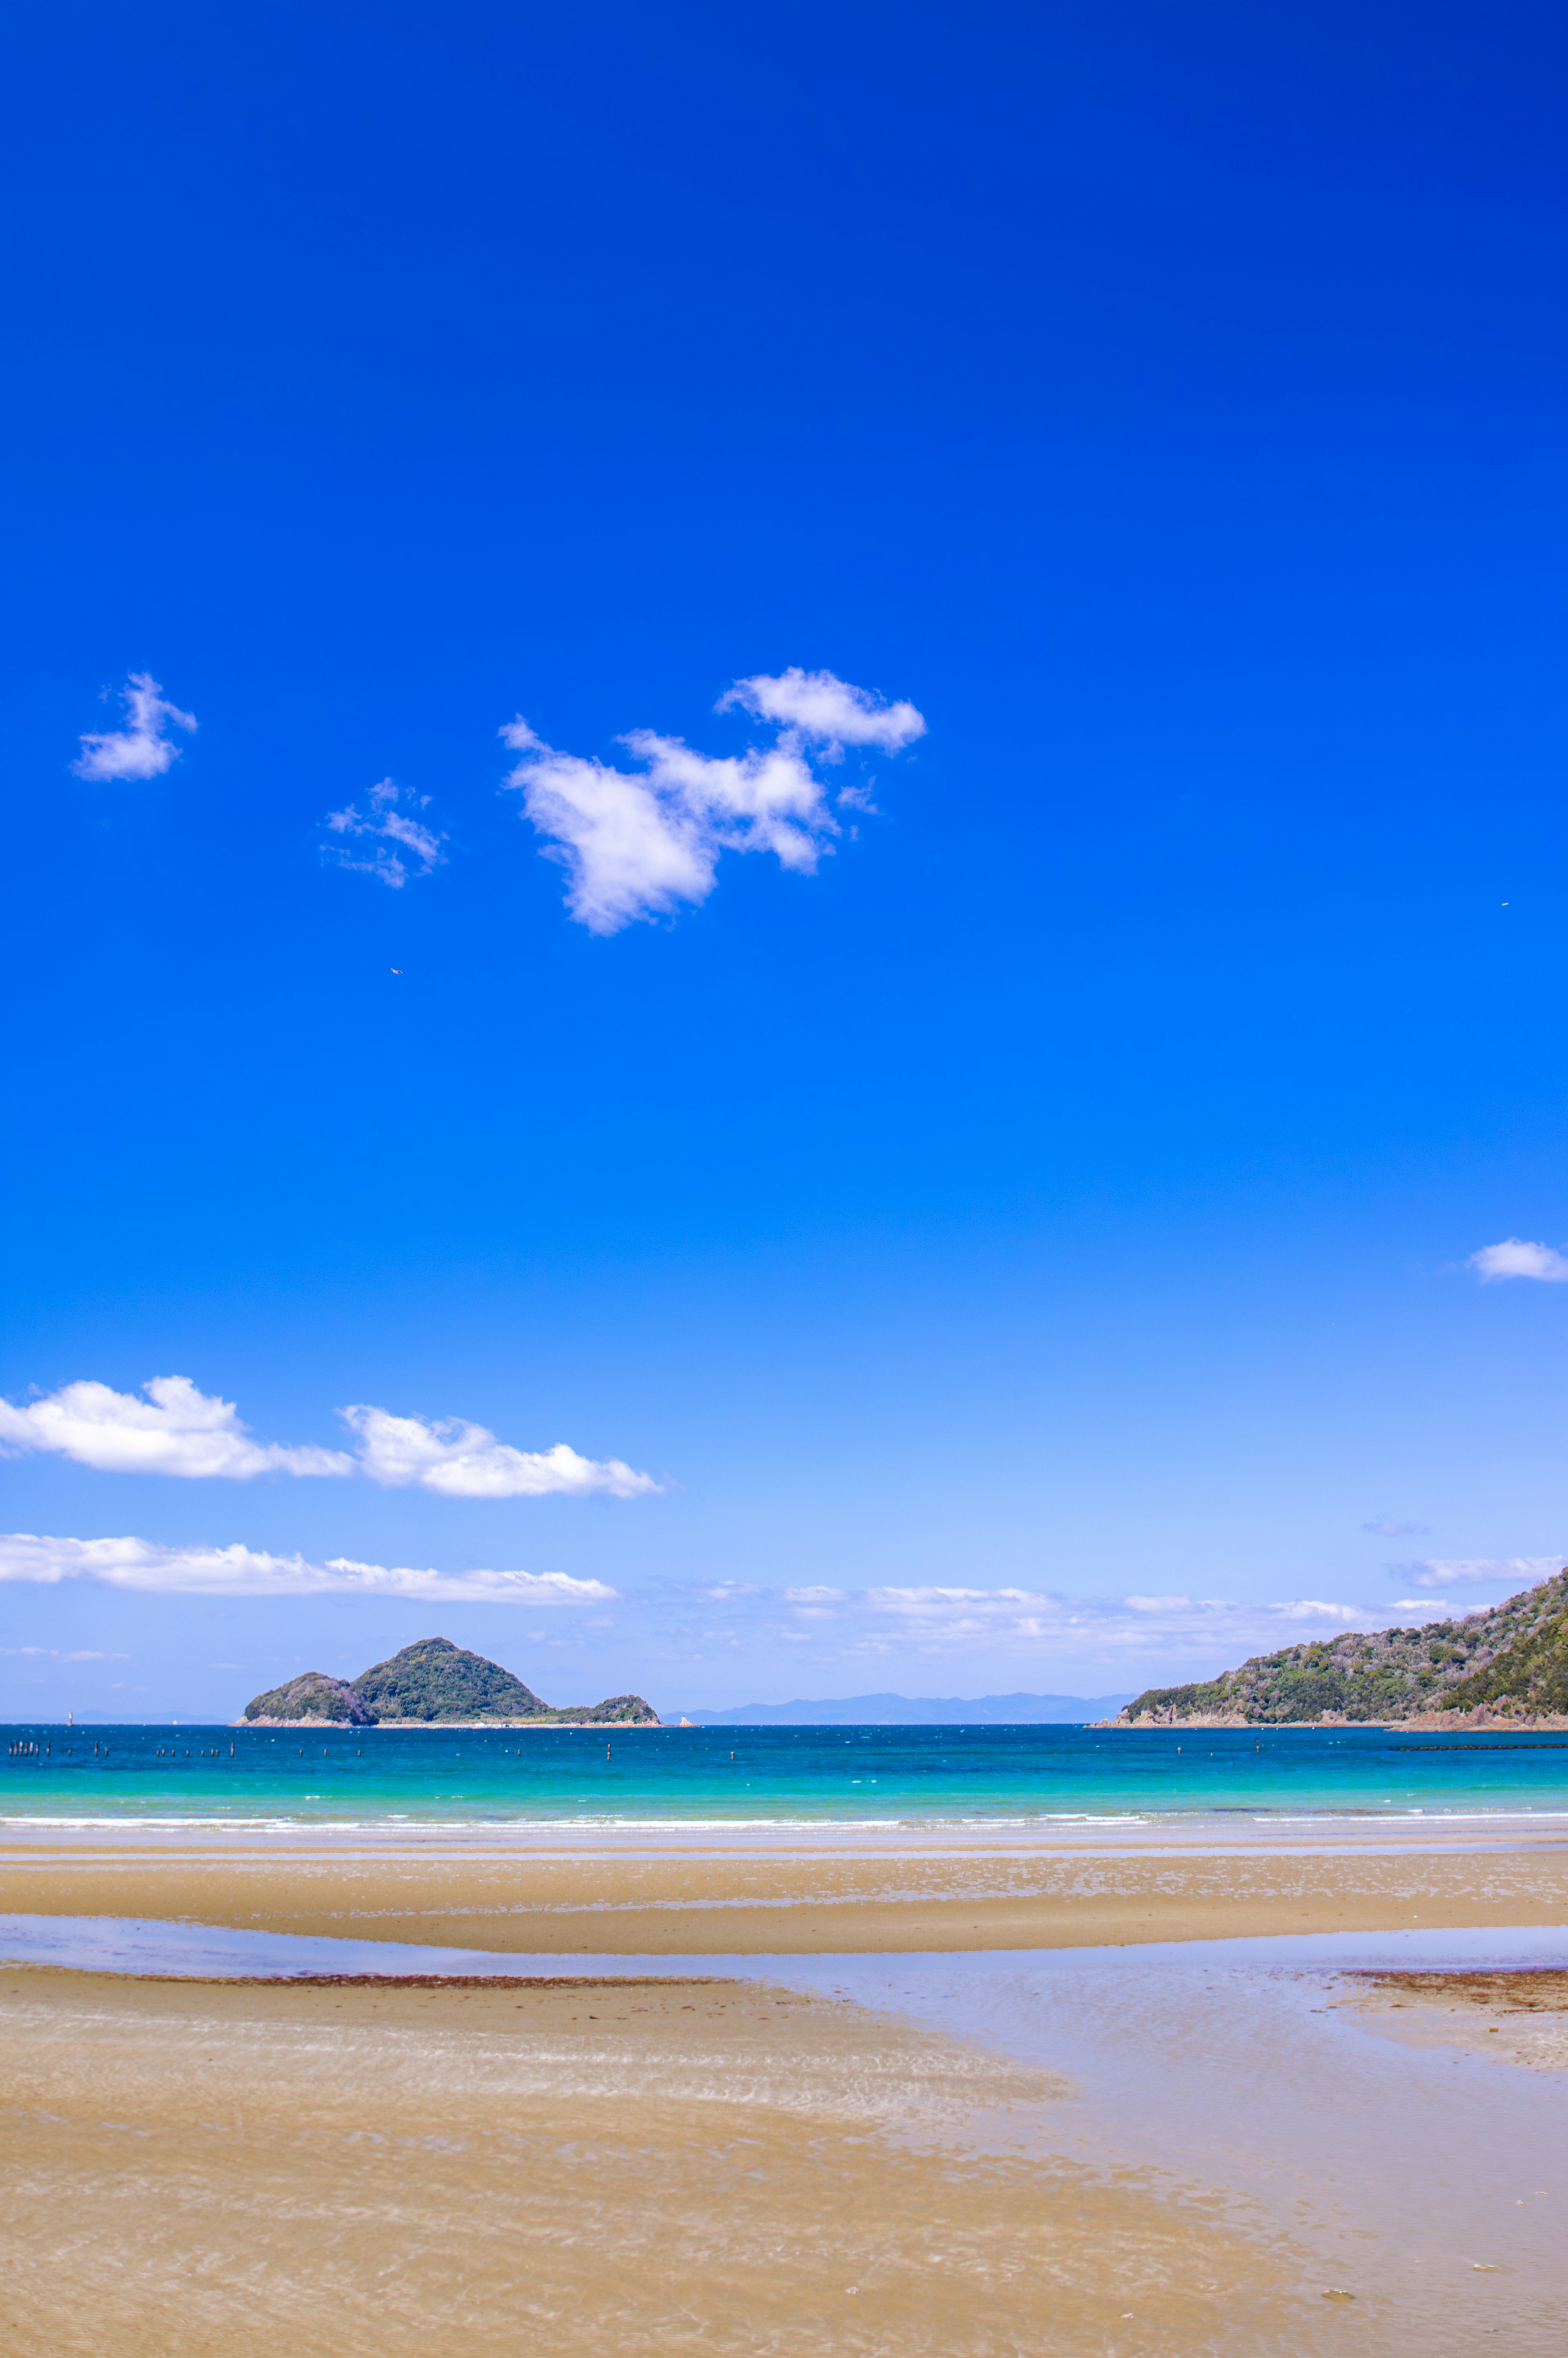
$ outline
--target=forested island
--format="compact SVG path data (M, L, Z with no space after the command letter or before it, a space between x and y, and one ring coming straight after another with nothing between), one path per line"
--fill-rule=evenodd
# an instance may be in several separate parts
M1568 1568L1498 1606L1463 1617L1300 1644L1249 1660L1215 1680L1143 1692L1107 1725L1130 1727L1273 1725L1289 1724L1394 1723L1445 1729L1468 1725L1568 1726Z
M412 1644L349 1682L312 1670L257 1696L246 1704L240 1725L373 1726L600 1725L659 1726L659 1717L641 1696L627 1694L579 1707L551 1707L503 1667L440 1637Z

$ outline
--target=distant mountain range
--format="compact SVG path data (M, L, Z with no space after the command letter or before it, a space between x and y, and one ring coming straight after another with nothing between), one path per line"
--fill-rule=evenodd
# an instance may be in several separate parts
M892 1693L837 1699L811 1700L665 1714L665 1725L687 1724L701 1726L823 1725L983 1725L1072 1724L1108 1718L1133 1699L1125 1693L1093 1698L1019 1693L975 1698L910 1698Z
M1375 1722L1442 1728L1485 1725L1568 1726L1568 1569L1499 1605L1460 1618L1303 1643L1251 1660L1214 1680L1142 1693L1119 1715L1118 1725L1130 1726L1225 1726Z

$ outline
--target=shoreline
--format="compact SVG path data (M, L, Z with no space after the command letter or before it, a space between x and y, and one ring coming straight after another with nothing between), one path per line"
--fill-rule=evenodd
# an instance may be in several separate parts
M1320 1719L1280 1721L1254 1720L1232 1714L1217 1713L1160 1718L1146 1714L1134 1720L1118 1718L1086 1724L1098 1731L1130 1734L1172 1733L1185 1730L1253 1731L1281 1734L1292 1729L1321 1732L1352 1730L1397 1734L1407 1732L1464 1736L1568 1732L1568 1714L1504 1714L1485 1704L1465 1712L1433 1712L1394 1719L1358 1719L1341 1714Z
M933 1845L967 1853L987 1845L1081 1848L1096 1840L1121 1847L1138 1840L1157 1848L1205 1845L1272 1847L1318 1838L1334 1839L1490 1847L1497 1840L1568 1841L1568 1808L1515 1807L1435 1809L1204 1810L874 1818L767 1815L477 1813L465 1817L378 1812L330 1816L324 1812L160 1810L97 1814L86 1812L0 1812L0 1848L40 1842L204 1837L238 1843L333 1841L349 1835L369 1843L471 1847L476 1840L531 1849L544 1843L579 1848L652 1844L836 1846L858 1851Z
M1045 1727L1132 1735L1212 1731L1281 1735L1295 1732L1433 1733L1455 1735L1568 1734L1568 1713L1508 1713L1485 1703L1461 1712L1428 1712L1393 1718L1353 1718L1340 1714L1314 1719L1261 1720L1222 1712L1075 1722L758 1722L706 1725L687 1719L603 1720L569 1718L370 1719L362 1722L316 1716L238 1718L228 1722L169 1719L118 1722L38 1718L4 1723L17 1729L56 1728L78 1735L102 1735L113 1729L182 1729L186 1732L241 1732L248 1729L300 1730L359 1736L385 1731L438 1733L516 1731L692 1733L738 1736L797 1730L806 1733L932 1734L949 1727L953 1732L999 1734Z
M606 1733L680 1732L682 1728L696 1732L691 1722L666 1723L657 1720L598 1721L588 1719L497 1719L440 1720L381 1718L361 1722L307 1717L282 1718L259 1716L225 1723L186 1723L188 1730L196 1731L210 1725L232 1731L264 1728L365 1736L384 1732L576 1732ZM162 1723L125 1723L129 1725L153 1726Z

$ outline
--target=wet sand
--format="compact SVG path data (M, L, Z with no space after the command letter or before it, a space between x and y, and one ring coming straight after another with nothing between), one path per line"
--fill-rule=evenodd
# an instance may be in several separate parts
M1074 2103L1069 2082L870 2008L768 1985L680 1979L525 1989L343 1988L159 1983L12 1968L1 1972L0 2336L17 2358L241 2358L284 2345L307 2353L606 2352L942 2353L942 2358L1271 2356L1345 2347L1335 2313L1287 2241L1263 2234L1235 2201L1172 2185L1152 2169L1071 2165L1039 2151L1043 2124Z
M1568 1923L1568 1839L1487 1837L1488 1847L1459 1847L1460 1836L1422 1836L1423 1848L1390 1853L1387 1829L1379 1845L1313 1836L1200 1852L1172 1846L1096 1855L1065 1844L969 1844L702 1850L660 1837L629 1849L584 1841L551 1854L525 1847L460 1847L439 1838L372 1848L302 1836L260 1840L234 1835L177 1845L161 1837L118 1833L113 1843L40 1839L0 1844L0 1913L186 1918L214 1925L547 1954L790 1955L1055 1949L1314 1932Z
M477 1952L465 1975L526 1952L554 1985L395 1986L143 1980L44 1966L0 1968L0 2345L22 2358L256 2358L284 2340L303 2354L711 2352L718 2358L1306 2358L1556 2353L1566 2280L1557 2235L1563 1974L1318 1972L1283 1935L1373 1933L1443 1942L1443 1928L1568 1925L1568 1841L1550 1830L1379 1828L1232 1837L773 1842L350 1835L38 1831L0 1848L0 1914L171 1922ZM1265 1963L1196 1945L1264 1935ZM1560 1953L1521 1930L1494 1953Z
M1418 2048L1450 2047L1487 2060L1552 2073L1568 2072L1568 1969L1541 1968L1489 1972L1375 1972L1349 1976L1335 2004L1348 2006L1380 2033Z

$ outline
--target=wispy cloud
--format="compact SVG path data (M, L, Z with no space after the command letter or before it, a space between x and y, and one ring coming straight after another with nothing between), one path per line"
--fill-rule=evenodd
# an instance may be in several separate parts
M1289 1641L1289 1624L1304 1628L1376 1626L1377 1612L1365 1606L1314 1598L1257 1603L1133 1594L1119 1600L1075 1598L1017 1587L987 1588L922 1586L866 1591L866 1605L872 1614L897 1616L917 1628L925 1646L938 1650L966 1642L993 1644L1000 1634L1015 1639L1044 1639L1063 1648L1146 1651L1152 1643L1211 1645L1224 1634L1238 1644L1260 1639L1273 1647Z
M427 1421L413 1416L397 1416L380 1407L355 1404L340 1412L358 1438L360 1465L371 1479L384 1487L417 1487L449 1497L490 1498L601 1493L623 1498L657 1493L662 1485L618 1460L595 1461L561 1442L542 1452L524 1452L502 1442L488 1429L462 1419Z
M440 847L446 839L410 815L427 807L430 799L398 787L389 776L370 789L368 812L353 805L328 814L324 825L341 840L322 845L323 856L344 869L373 876L393 889L403 889L411 872L416 877L429 874L445 858ZM374 849L358 849L367 838Z
M298 1555L278 1556L243 1547L170 1547L132 1537L89 1540L16 1533L0 1536L0 1581L54 1585L79 1578L140 1593L225 1596L298 1596L341 1594L436 1603L466 1602L525 1604L530 1606L596 1605L612 1599L617 1592L598 1581L576 1579L564 1574L480 1569L458 1572L382 1566L341 1557L316 1564Z
M575 919L603 936L707 899L722 851L769 851L794 872L810 873L841 830L812 758L837 763L848 743L893 753L924 731L925 722L911 704L890 705L831 675L794 670L737 682L718 708L740 707L779 730L773 743L731 757L710 757L649 730L635 730L621 739L643 767L632 773L549 747L520 716L500 733L521 757L504 784L522 793L525 816L550 842L546 854L565 865L571 879L566 903ZM846 810L869 807L863 789L850 785L833 797Z
M355 1461L344 1453L308 1446L290 1448L255 1443L230 1401L201 1394L189 1377L171 1375L153 1379L141 1388L146 1397L119 1392L97 1381L79 1380L21 1407L0 1400L0 1453L51 1453L102 1471L245 1479L274 1471L297 1476L342 1476L353 1473Z
M1430 1591L1466 1585L1507 1585L1512 1591L1534 1585L1556 1573L1564 1563L1561 1553L1527 1559L1430 1559L1388 1565L1387 1569L1398 1579Z
M131 1658L124 1652L110 1652L100 1650L66 1650L32 1645L17 1647L0 1647L0 1656L7 1658L38 1658L68 1662L107 1660L127 1660ZM210 1665L207 1667L240 1667L222 1665Z
M866 1603L872 1611L890 1613L915 1618L946 1617L958 1612L968 1618L980 1616L1010 1617L1054 1606L1057 1601L1051 1594L1013 1587L989 1589L956 1585L881 1586L865 1591Z
M1171 1674L1200 1675L1305 1639L1389 1626L1390 1607L1321 1597L1251 1601L1168 1594L1084 1598L1025 1586L921 1584L845 1590L823 1585L694 1587L687 1592L695 1609L688 1621L674 1596L665 1624L672 1648L692 1647L686 1659L785 1640L809 1646L821 1670L889 1657L943 1659L968 1654L1015 1659L1035 1677L1055 1677L1067 1663L1098 1664L1112 1674L1144 1678L1154 1662L1168 1665Z
M1390 1520L1376 1520L1364 1522L1360 1529L1368 1534L1388 1537L1397 1536L1427 1535L1430 1526L1413 1522Z
M1552 1283L1568 1282L1568 1257L1544 1244L1511 1238L1484 1248L1470 1256L1465 1265L1474 1271L1483 1283L1521 1277Z
M757 676L738 681L719 700L716 709L741 708L824 748L827 759L839 759L846 745L866 745L893 754L925 733L926 722L914 706L907 701L890 705L826 671L809 672L792 666L780 676Z
M199 726L195 718L165 699L159 684L146 672L131 674L122 693L129 726L119 731L81 733L81 753L71 766L76 775L92 781L150 779L166 772L182 750L167 734L170 727L193 733Z

